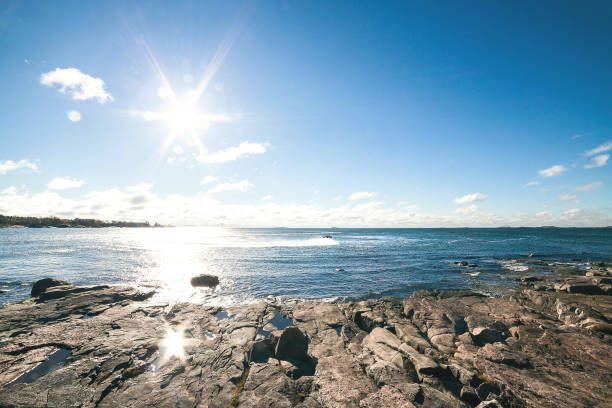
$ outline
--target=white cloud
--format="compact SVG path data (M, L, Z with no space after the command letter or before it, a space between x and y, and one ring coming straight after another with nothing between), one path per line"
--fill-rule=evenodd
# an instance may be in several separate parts
M126 187L125 189L127 192L136 193L140 193L147 192L152 190L153 186L151 183L141 183L139 184L138 184Z
M92 191L77 199L62 197L61 192L49 191L31 193L26 190L20 190L14 194L0 194L0 208L2 214L41 216L55 215L68 218L76 217L109 220L115 219L139 221L159 222L164 224L251 227L270 227L279 225L297 227L318 227L327 228L331 226L346 227L491 227L503 225L518 226L537 226L546 225L569 226L599 226L612 225L612 210L606 208L599 210L584 210L574 209L558 215L543 214L517 213L510 218L488 213L471 206L463 207L453 214L443 215L411 211L394 206L390 208L379 202L369 202L342 204L329 208L314 204L279 204L271 202L259 202L252 204L227 204L204 192L191 195L172 194L164 196L157 195L152 190L142 191L148 184L141 184L137 189L132 186L129 191L125 188L114 188L102 191Z
M597 147L586 152L586 156L591 156L606 152L610 150L612 150L612 140L608 142L604 143Z
M603 183L599 181L589 183L585 185L579 186L574 189L577 191L584 192L588 192L593 191L602 187L603 187Z
M563 201L575 200L576 199L576 195L567 194L563 194L559 196L559 199Z
M34 163L25 159L23 159L17 162L10 160L0 161L0 175L4 175L11 171L13 171L22 168L28 168L38 172L38 166Z
M76 188L80 187L84 184L84 180L73 179L69 177L56 177L47 184L47 188L54 190L60 190Z
M268 194L268 195L263 196L261 199L263 201L270 201L273 197L273 196Z
M542 176L547 177L551 177L559 175L568 170L567 169L567 168L562 165L555 165L551 167L546 169L540 170L539 173Z
M205 176L199 183L203 185L212 183L218 180L218 178L214 176L208 175L209 176Z
M467 204L479 201L486 199L486 195L483 194L479 192L476 193L468 194L464 196L453 199L456 204Z
M564 212L564 215L569 216L567 217L573 218L579 215L583 210L575 208L574 208Z
M378 195L378 193L374 192L355 192L349 196L349 200L353 201L357 200L368 199L372 198Z
M177 146L173 148L173 153L176 155L180 155L184 153L184 151L182 147L181 146Z
M468 206L464 207L459 207L452 211L454 212L452 213L465 215L472 214L476 213L478 210L478 206L474 204Z
M1 191L2 194L10 195L14 195L17 194L17 188L13 186L9 186L11 187L6 188Z
M253 187L253 184L247 180L242 180L235 183L222 183L212 188L207 191L208 194L212 194L224 191L239 191L244 192Z
M575 140L582 137L584 135L582 134L576 134L572 136L571 139L571 140Z
M202 163L212 164L213 163L222 163L232 161L245 156L265 153L268 143L252 143L245 141L238 146L230 147L224 150L220 150L214 153L210 154L204 151L203 150L196 159Z
M586 169L590 169L605 166L610 156L609 154L604 154L602 155L596 156L591 158L591 163L585 164L584 167Z
M540 184L540 182L538 181L531 181L527 183L526 182L525 187L535 186Z
M82 72L76 68L54 69L56 70L41 74L40 83L47 86L60 85L59 91L62 93L68 92L73 100L79 100L97 99L101 104L113 100L113 96L104 89L105 84L103 80L99 78L95 78Z
M342 199L343 197L343 195L342 194L338 194L334 199L334 201L338 201Z

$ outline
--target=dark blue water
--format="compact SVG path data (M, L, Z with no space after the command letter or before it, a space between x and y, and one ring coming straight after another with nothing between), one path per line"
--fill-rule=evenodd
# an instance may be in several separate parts
M269 296L297 298L356 298L388 295L401 297L421 288L471 289L496 295L513 284L517 274L530 273L530 266L520 262L531 253L538 259L566 263L582 268L587 261L610 261L612 256L612 229L509 229L504 228L486 229L233 229L184 227L159 229L0 229L0 304L22 300L29 295L29 284L43 277L54 277L80 284L123 283L158 290L157 299L167 301L194 301L219 304L250 301ZM190 277L200 273L210 273L220 276L221 284L215 290L192 288L189 283ZM466 261L474 267L457 266L458 261Z

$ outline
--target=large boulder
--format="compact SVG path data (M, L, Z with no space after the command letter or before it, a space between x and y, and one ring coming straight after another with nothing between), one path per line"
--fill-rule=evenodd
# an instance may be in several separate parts
M276 332L271 335L271 340L275 346L275 355L278 360L293 360L304 361L309 360L308 354L308 338L304 335L300 329L294 326L285 328L281 333ZM276 340L276 335L279 338Z
M69 282L51 278L44 278L39 280L33 284L31 291L31 297L38 297L45 292L48 288L58 286L69 286L72 284Z
M195 276L191 278L191 285L195 287L214 287L218 285L219 283L219 279L217 276L206 274L200 274L202 275Z

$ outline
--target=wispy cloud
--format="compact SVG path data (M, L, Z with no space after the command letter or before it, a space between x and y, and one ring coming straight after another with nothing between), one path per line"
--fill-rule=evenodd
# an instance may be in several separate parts
M242 180L235 183L222 183L212 188L207 191L208 194L212 194L225 191L239 191L244 192L253 187L253 184L247 180Z
M607 163L610 156L609 154L602 154L604 155L599 155L591 158L591 162L587 164L583 165L585 169L590 169L605 166Z
M452 213L465 215L472 214L476 213L478 210L478 206L474 204L468 206L464 207L459 207L452 211L454 212Z
M539 173L542 176L547 177L551 177L559 175L567 171L567 168L562 165L555 165L551 167L546 169L540 170Z
M272 199L273 197L273 196L268 194L268 195L263 196L261 199L263 201L268 201Z
M61 190L81 187L85 182L82 180L75 179L68 177L56 177L47 184L47 188L54 190Z
M0 175L4 175L11 171L13 171L22 168L28 168L35 171L38 171L38 167L37 164L25 159L23 159L16 162L11 160L0 161Z
M576 199L576 195L568 194L563 194L559 196L559 199L563 201L567 201L574 200Z
M486 195L483 194L479 192L476 193L468 194L464 196L453 199L456 204L467 204L479 201L486 199Z
M207 152L201 152L197 158L198 161L209 164L229 162L245 156L265 153L268 143L252 143L245 141L238 146L230 147L226 149L217 151L217 152L210 154Z
M375 197L379 194L375 192L355 192L349 196L349 200L353 201L357 200L368 199Z
M572 136L571 139L572 140L577 140L577 139L582 137L584 135L582 134L576 134Z
M76 68L54 69L56 70L41 74L40 83L47 86L60 85L59 92L64 93L69 93L72 99L77 100L97 99L101 103L113 101L112 95L106 91L104 81L99 78L95 78L82 72Z
M585 155L588 156L592 156L612 150L612 141L607 141L609 142L604 143L597 147L586 152Z
M200 182L200 184L204 185L212 183L218 180L218 178L214 176L208 175L209 176L205 176Z
M525 187L529 187L538 185L541 183L538 181L531 181L527 183L526 182Z
M581 192L588 192L593 191L602 187L603 187L603 183L599 181L594 182L584 185L575 187L574 191L575 190Z

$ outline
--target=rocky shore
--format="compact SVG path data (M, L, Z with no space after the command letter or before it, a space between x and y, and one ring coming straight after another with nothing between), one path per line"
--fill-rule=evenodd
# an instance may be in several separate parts
M337 304L321 302L260 303L223 309L186 303L173 305L158 304L150 300L152 293L143 293L131 287L107 286L78 287L59 281L36 284L36 298L0 309L0 407L425 407L612 407L612 267L603 264L591 265L586 271L542 264L543 274L519 277L519 288L504 296L494 298L471 292L420 291L402 301L390 298ZM534 266L543 261L531 259Z

